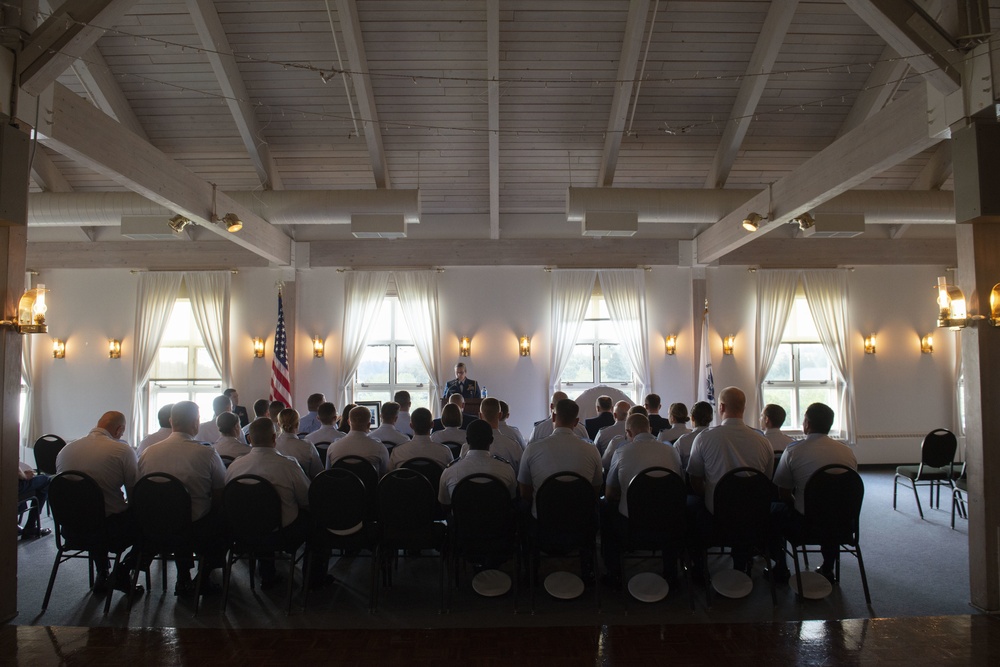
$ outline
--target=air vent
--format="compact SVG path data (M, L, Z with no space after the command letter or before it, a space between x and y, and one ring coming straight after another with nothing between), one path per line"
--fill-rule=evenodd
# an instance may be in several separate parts
M382 238L406 238L406 225L403 215L386 214L351 215L351 231L354 237L359 239Z
M638 213L634 211L587 211L582 224L582 235L593 237L632 237L638 230Z

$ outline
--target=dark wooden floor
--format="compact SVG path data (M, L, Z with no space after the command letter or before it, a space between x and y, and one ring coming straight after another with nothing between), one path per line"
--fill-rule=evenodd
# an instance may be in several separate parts
M426 630L301 630L151 629L14 626L0 626L0 664L36 667L61 664L78 666L219 665L353 665L524 665L648 665L669 663L683 665L1000 665L1000 619L979 615L766 623L494 629Z

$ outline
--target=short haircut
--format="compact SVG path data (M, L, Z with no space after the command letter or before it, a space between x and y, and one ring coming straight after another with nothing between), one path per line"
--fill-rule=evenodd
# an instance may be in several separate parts
M472 422L467 429L466 434L466 438L470 450L488 450L494 439L492 427L485 421L477 419Z
M784 408L776 404L768 404L764 406L762 413L769 421L772 427L779 428L784 424L787 414Z
M465 397L461 394L452 394L449 398L449 404L457 405L458 406L464 407L465 403Z
M714 408L710 403L703 401L699 401L692 406L691 413L692 420L696 426L708 426L712 421L714 417Z
M552 394L551 405L554 407L561 400L568 398L568 396L565 392L561 391L557 391Z
M719 395L719 402L727 407L727 414L732 415L740 415L744 413L746 405L746 395L742 390L734 386L723 388Z
M392 400L400 404L409 404L411 401L411 397L408 391L402 390L395 392Z
M232 401L228 395L222 394L214 398L212 405L214 414L217 415L232 409Z
M229 412L225 412L216 417L216 424L221 434L231 435L237 428L239 424L239 418L235 413Z
M366 430L370 427L371 421L371 412L366 406L354 406L348 415L348 419L351 429Z
M171 410L174 404L170 403L160 408L157 414L158 422L161 428L170 428L170 420Z
M335 405L331 402L324 402L317 408L317 417L320 422L325 425L331 425L335 421L337 414Z
M310 411L316 411L321 404L325 401L325 396L321 393L312 393L307 399L307 409Z
M614 409L614 415L616 420L624 420L628 416L630 407L629 403L625 401L620 401L615 404Z
M238 393L236 389L231 387L224 390L223 395L227 396L231 398L232 394L234 394Z
M669 417L674 420L674 422L683 424L688 422L690 418L689 418L687 406L682 403L672 403L669 409Z
M433 425L433 417L430 411L426 408L418 408L410 415L410 423L415 435L428 435Z
M650 432L650 423L647 415L636 413L628 416L626 423L626 428L634 434Z
M570 425L579 418L579 406L573 399L563 398L556 404L555 409L556 420L559 424L566 425Z
M180 431L187 432L191 430L197 431L200 419L198 405L191 401L180 401L173 404L170 417L171 426L174 431Z
M504 400L499 400L500 410L500 415L501 421L509 417L509 406Z
M485 398L480 405L480 411L485 420L490 422L495 419L499 419L501 410L499 401L495 398Z
M646 395L644 402L645 407L648 409L658 409L661 405L661 397L657 394L651 393Z
M281 411L286 407L282 401L274 400L269 403L268 410L268 415L273 421L277 421L278 416Z
M292 408L287 408L280 411L278 415L278 423L282 430L289 433L294 433L297 431L300 417L298 412Z
M266 399L258 399L253 403L253 407L254 413L256 417L262 417L267 415L269 406L269 401Z
M598 410L602 412L607 412L612 410L613 406L613 400L610 396L602 395L598 397L596 402Z
M805 412L804 419L808 420L810 432L822 434L828 434L832 428L834 420L834 411L828 406L822 403L817 402L809 405Z
M456 404L448 403L442 410L441 423L446 427L461 427L463 421L462 412Z
M394 422L398 417L400 410L400 406L398 403L391 401L387 401L381 405L380 411L382 422Z
M108 411L102 415L98 421L98 427L103 428L111 433L118 428L126 425L126 418L123 413L116 411Z
M648 411L645 406L641 405L635 405L630 407L628 411L628 415L637 414L642 414L648 416Z
M455 368L456 370L460 369L464 369L467 370L466 364L463 362L460 362L456 363Z
M248 438L252 446L269 446L273 440L275 434L275 430L273 421L266 417L260 417L251 422L248 428Z

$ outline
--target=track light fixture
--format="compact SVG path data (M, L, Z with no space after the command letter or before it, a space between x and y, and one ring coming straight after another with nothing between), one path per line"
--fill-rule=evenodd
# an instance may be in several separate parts
M222 218L222 222L225 226L228 232L233 233L240 231L243 227L243 223L235 213L228 213Z
M742 222L743 228L749 232L753 232L757 231L762 221L766 220L766 218L755 212L750 212Z
M179 214L169 218L168 225L174 233L180 234L188 225L192 224L192 221L182 215Z
M816 220L807 212L796 218L793 218L791 222L798 224L800 230L805 230L811 228L816 224Z

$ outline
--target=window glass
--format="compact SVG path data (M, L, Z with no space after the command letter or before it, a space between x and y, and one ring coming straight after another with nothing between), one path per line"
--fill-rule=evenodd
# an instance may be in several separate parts
M386 297L372 328L369 340L356 373L351 401L390 401L397 391L404 390L409 392L411 399L411 411L422 406L437 412L437 406L432 406L429 390L430 379L415 347L412 343L412 337L404 320L398 298Z
M588 388L601 384L614 385L635 400L635 383L629 359L623 347L619 344L618 335L609 313L605 299L600 295L593 295L590 301L573 351L560 379L560 388L573 399Z
M626 383L631 381L632 376L631 365L621 345L617 344L601 343L599 347L600 355L600 378L602 383Z
M574 348L573 352L563 372L562 379L563 382L581 383L594 383L593 344L576 344Z
M363 384L385 384L389 383L390 361L390 345L383 344L367 345L364 351L357 372L357 381Z

